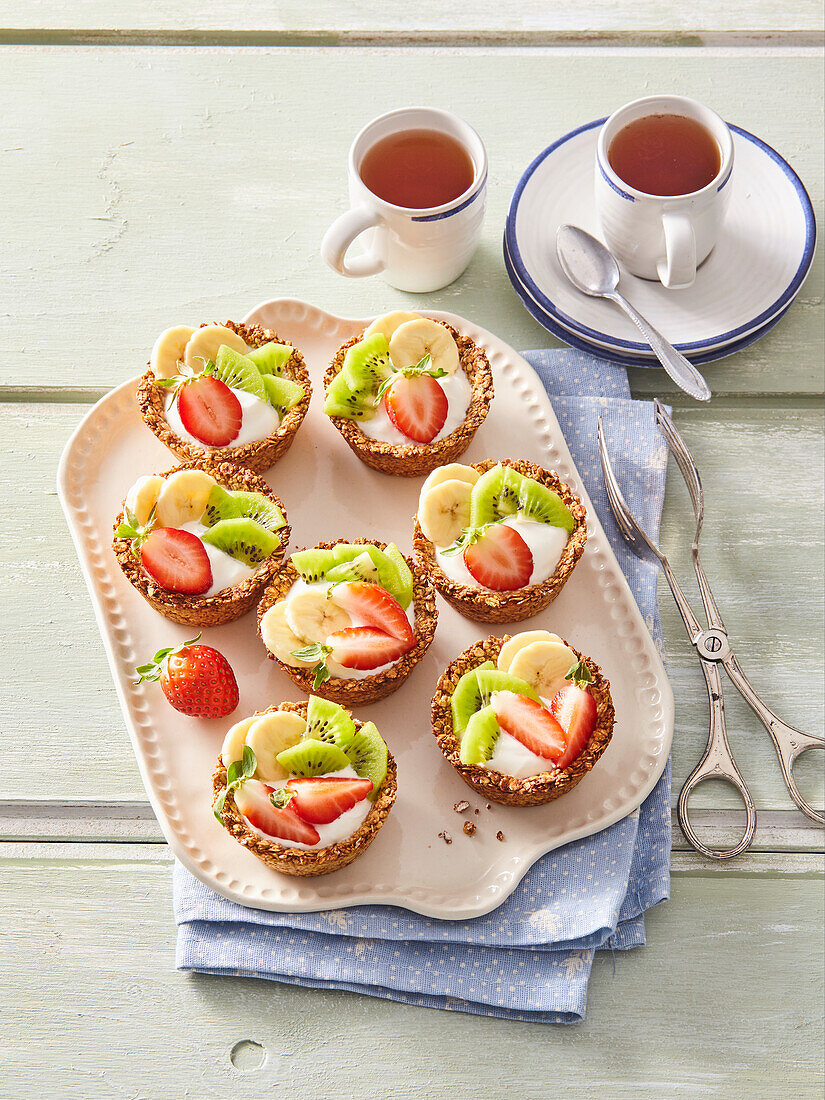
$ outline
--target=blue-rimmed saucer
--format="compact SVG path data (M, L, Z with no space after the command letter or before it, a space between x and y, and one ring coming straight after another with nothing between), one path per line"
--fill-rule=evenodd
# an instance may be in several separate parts
M814 255L816 228L810 199L798 176L782 157L757 137L733 125L735 159L730 206L720 239L690 288L675 291L625 273L621 289L634 305L684 353L696 362L708 362L740 349L767 332L783 315L801 287ZM505 228L508 271L515 288L538 321L565 341L615 361L659 365L630 321L609 303L585 296L570 285L561 271L555 252L556 227L568 221L600 236L593 197L596 140L603 118L568 133L543 151L526 170L515 190Z
M661 363L654 357L621 351L588 341L561 326L538 305L520 281L510 259L505 238L503 246L505 269L521 302L534 319L548 331L572 347L605 360L626 366L659 367ZM700 366L725 357L745 348L759 339L774 327L788 310L790 303L765 325L744 337L720 348L698 353L691 352L687 355L693 363Z

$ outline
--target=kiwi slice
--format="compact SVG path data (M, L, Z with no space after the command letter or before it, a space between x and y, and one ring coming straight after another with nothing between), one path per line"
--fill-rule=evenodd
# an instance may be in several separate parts
M461 763L468 765L478 765L486 763L492 756L501 731L493 707L488 705L471 716L461 739L460 754Z
M519 512L526 518L565 529L570 534L576 525L573 515L558 495L537 481L524 477L522 481L519 498Z
M200 536L203 542L216 547L236 559L252 567L256 566L277 550L280 545L280 539L276 534L252 519L244 518L223 519L204 531Z
M262 378L268 401L278 412L282 416L302 399L305 391L301 385L287 378L266 374Z
M333 549L337 564L351 562L366 553L370 558L378 573L377 583L401 602L400 597L403 593L403 584L397 567L384 551L373 545L340 544Z
M350 761L343 751L335 745L325 741L310 738L302 740L277 755L276 760L288 772L294 776L304 778L339 771L349 766Z
M370 393L361 392L353 389L343 374L339 373L332 381L327 390L323 410L326 415L356 420L365 420L375 416L376 408L374 400Z
M334 567L337 563L334 551L330 549L308 549L293 553L290 560L301 576L310 584L324 579L328 570Z
M456 735L461 734L467 727L471 715L487 705L494 691L506 690L526 696L538 702L539 698L535 691L526 681L496 669L492 662L486 662L475 670L463 676L457 685L452 697L453 724Z
M371 780L374 786L368 796L369 800L374 801L379 792L387 772L388 752L386 744L373 722L366 722L356 734L354 740L346 747L345 752L352 766L359 776Z
M387 588L395 597L404 610L408 608L412 599L414 582L413 575L402 554L395 544L391 543L386 546L383 553L386 558L395 568L397 575L393 588Z
M346 712L339 704L311 695L308 700L307 713L307 725L304 737L331 744L341 749L346 749L355 736L355 726Z
M248 352L247 357L251 360L262 375L281 375L285 365L292 356L293 347L271 341Z
M263 401L267 401L267 397L262 376L250 359L225 345L221 345L217 354L212 375L232 388L241 389L252 394Z
M340 374L349 385L352 391L363 394L375 393L383 382L393 373L394 368L390 357L388 341L384 333L376 332L348 348L345 356Z
M279 507L261 493L227 490L217 484L212 487L201 522L210 527L222 520L241 518L248 518L273 532L285 526L285 519Z
M491 523L516 513L518 509L520 483L521 479L517 472L508 467L497 464L478 479L471 492L471 504L470 525L475 528Z
M325 580L333 583L348 581L375 583L378 579L378 571L369 554L365 552L352 560L335 565L325 573Z
M488 660L462 676L458 682L451 697L451 705L453 717L453 728L456 735L460 734L466 727L471 715L477 711L481 704L481 696L477 679L477 673L484 670L495 670L495 663Z

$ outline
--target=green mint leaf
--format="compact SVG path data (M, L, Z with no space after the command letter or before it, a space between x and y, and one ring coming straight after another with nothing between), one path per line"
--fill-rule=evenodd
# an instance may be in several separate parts
M396 378L395 372L382 382L377 392L374 403L377 407L380 404L384 396L392 385Z
M291 655L302 662L311 663L317 661L323 661L332 651L330 647L317 643L313 644L298 650L291 652Z
M136 531L127 524L120 524L117 529L116 533L117 537L124 538L134 538L136 535Z
M173 376L169 378L159 378L154 380L154 384L160 387L167 388L171 388L179 386L182 380L180 376Z
M282 787L275 790L270 793L270 800L273 806L278 809L282 809L288 805L291 800L295 797L295 792L286 787Z
M231 762L227 770L227 785L231 788L236 786L244 777L243 766L241 761L236 760Z
M322 685L326 681L332 677L329 669L325 662L323 661L316 665L314 670L313 687L316 689Z
M250 746L245 745L243 749L241 767L242 765L242 773L244 778L251 778L254 774L257 762L255 754Z
M565 677L566 680L570 680L574 685L582 688L589 684L593 683L593 678L589 668L583 660L580 660L570 668Z
M217 798L213 805L213 812L215 817L222 826L225 825L222 814L228 792L228 788L225 788Z

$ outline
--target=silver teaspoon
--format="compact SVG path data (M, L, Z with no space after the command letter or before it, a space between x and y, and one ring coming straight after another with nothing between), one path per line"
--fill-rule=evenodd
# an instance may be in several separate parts
M697 400L708 401L711 396L711 390L700 372L659 333L617 290L620 279L620 272L617 262L605 246L594 237L580 228L570 225L562 225L557 229L556 246L558 258L565 275L576 288L589 296L605 298L620 307L638 328L670 377L679 387Z

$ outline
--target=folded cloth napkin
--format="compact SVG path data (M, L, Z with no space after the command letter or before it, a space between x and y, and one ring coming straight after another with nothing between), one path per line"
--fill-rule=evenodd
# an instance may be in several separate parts
M644 911L669 896L670 816L670 765L641 808L604 831L549 853L534 865L510 897L492 913L466 922L432 920L396 907L378 905L303 914L263 912L226 901L176 864L174 886L178 968L217 974L256 976L309 987L341 989L418 1005L535 1022L573 1023L583 1019L594 950L625 950L644 944ZM648 532L657 537L664 492L667 453L649 403L631 400L625 369L568 349L524 353L545 385L579 471L654 638L662 644L656 597L657 569L636 559L626 548L609 512L598 456L596 426L602 412L614 463L629 504Z

